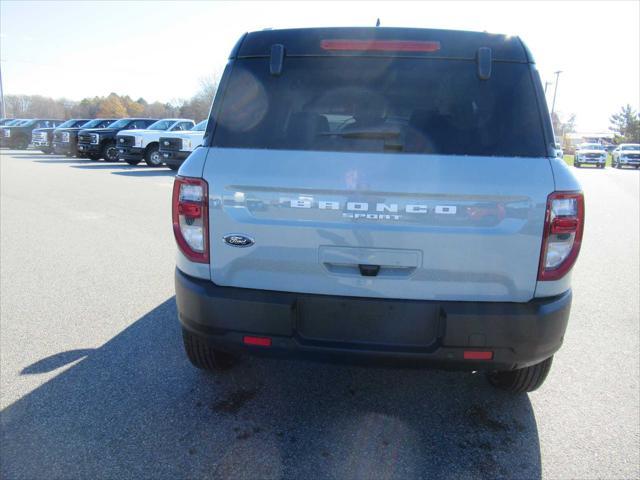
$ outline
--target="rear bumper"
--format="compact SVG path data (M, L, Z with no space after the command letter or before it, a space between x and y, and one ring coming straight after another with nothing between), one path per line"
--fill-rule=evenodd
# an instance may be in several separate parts
M213 282L191 277L175 269L176 299L180 322L184 328L201 337L222 350L291 356L296 354L330 360L345 359L415 364L432 363L440 366L473 370L486 369L508 370L535 364L553 355L562 345L570 311L571 290L555 297L536 299L526 303L506 303L396 300L291 293L216 286ZM271 347L249 347L243 341L245 335L270 337L272 342ZM492 360L469 360L464 358L464 351L493 351ZM313 314L309 313L309 305L313 306Z
M144 149L137 147L127 147L129 146L122 147L118 146L118 155L119 159L128 160L142 160L144 157Z

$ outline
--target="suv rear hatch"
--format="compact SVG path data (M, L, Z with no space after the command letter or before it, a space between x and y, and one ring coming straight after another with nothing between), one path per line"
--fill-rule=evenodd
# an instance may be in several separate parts
M358 42L333 38L329 43L317 37L322 51L315 55L287 54L283 62L273 55L258 55L250 49L258 48L247 39L228 67L214 110L210 146L203 174L209 185L210 213L211 278L217 285L293 292L386 298L501 301L523 302L533 298L536 283L547 197L554 189L543 108L538 103L539 79L520 44L522 59L492 59L489 76L483 75L476 55L451 59L436 37L427 42L375 42L363 47ZM248 248L238 248L223 241L230 234L244 235L256 242Z

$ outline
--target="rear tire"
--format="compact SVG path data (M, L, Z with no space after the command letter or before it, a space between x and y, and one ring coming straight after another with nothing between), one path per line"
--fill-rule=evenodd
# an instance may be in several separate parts
M198 336L191 333L183 328L182 331L184 348L188 358L194 367L201 369L214 372L228 369L234 364L234 356L228 353L213 348L208 343Z
M145 161L147 166L155 168L162 166L162 158L159 152L159 145L152 145L147 148L145 155Z
M537 364L524 368L508 371L494 371L487 374L488 381L495 387L513 393L520 393L531 392L539 388L544 382L550 370L553 360L553 356Z

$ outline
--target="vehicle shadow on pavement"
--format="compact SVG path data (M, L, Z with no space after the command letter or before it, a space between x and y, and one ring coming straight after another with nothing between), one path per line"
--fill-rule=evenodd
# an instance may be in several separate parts
M63 155L51 155L30 151L32 152L17 152L11 153L11 157L18 158L22 160L47 161L53 162L67 160L84 161L88 161L87 159L74 157L67 157Z
M84 165L72 165L71 168L94 170L117 169L121 169L130 170L134 169L149 168L144 165L142 166L134 166L124 163L115 163L95 162L91 161Z
M129 176L148 177L151 176L156 176L171 177L175 176L177 172L167 169L160 168L158 169L147 168L146 170L139 170L116 172L110 172L114 175Z
M0 472L2 478L275 478L510 478L536 479L541 477L540 451L535 417L527 395L511 396L487 387L481 375L416 369L370 368L274 359L245 358L230 371L214 375L197 370L188 363L182 348L173 297L149 312L100 348L62 352L25 367L23 374L45 373L73 361L77 363L1 411L2 441Z
M66 163L75 164L73 163L81 164L86 163L87 160L83 159L73 158L68 158L64 157L51 159L42 159L33 157L28 159L33 159L35 163L52 164L62 164Z

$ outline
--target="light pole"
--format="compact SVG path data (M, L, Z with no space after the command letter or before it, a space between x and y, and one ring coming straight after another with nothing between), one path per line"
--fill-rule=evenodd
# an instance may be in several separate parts
M546 97L547 89L548 85L549 85L553 82L545 81L544 92L544 93Z
M553 73L556 75L556 80L554 89L554 93L552 105L551 115L553 115L555 107L556 97L558 84L559 78L560 73L562 73L562 71L557 71Z

